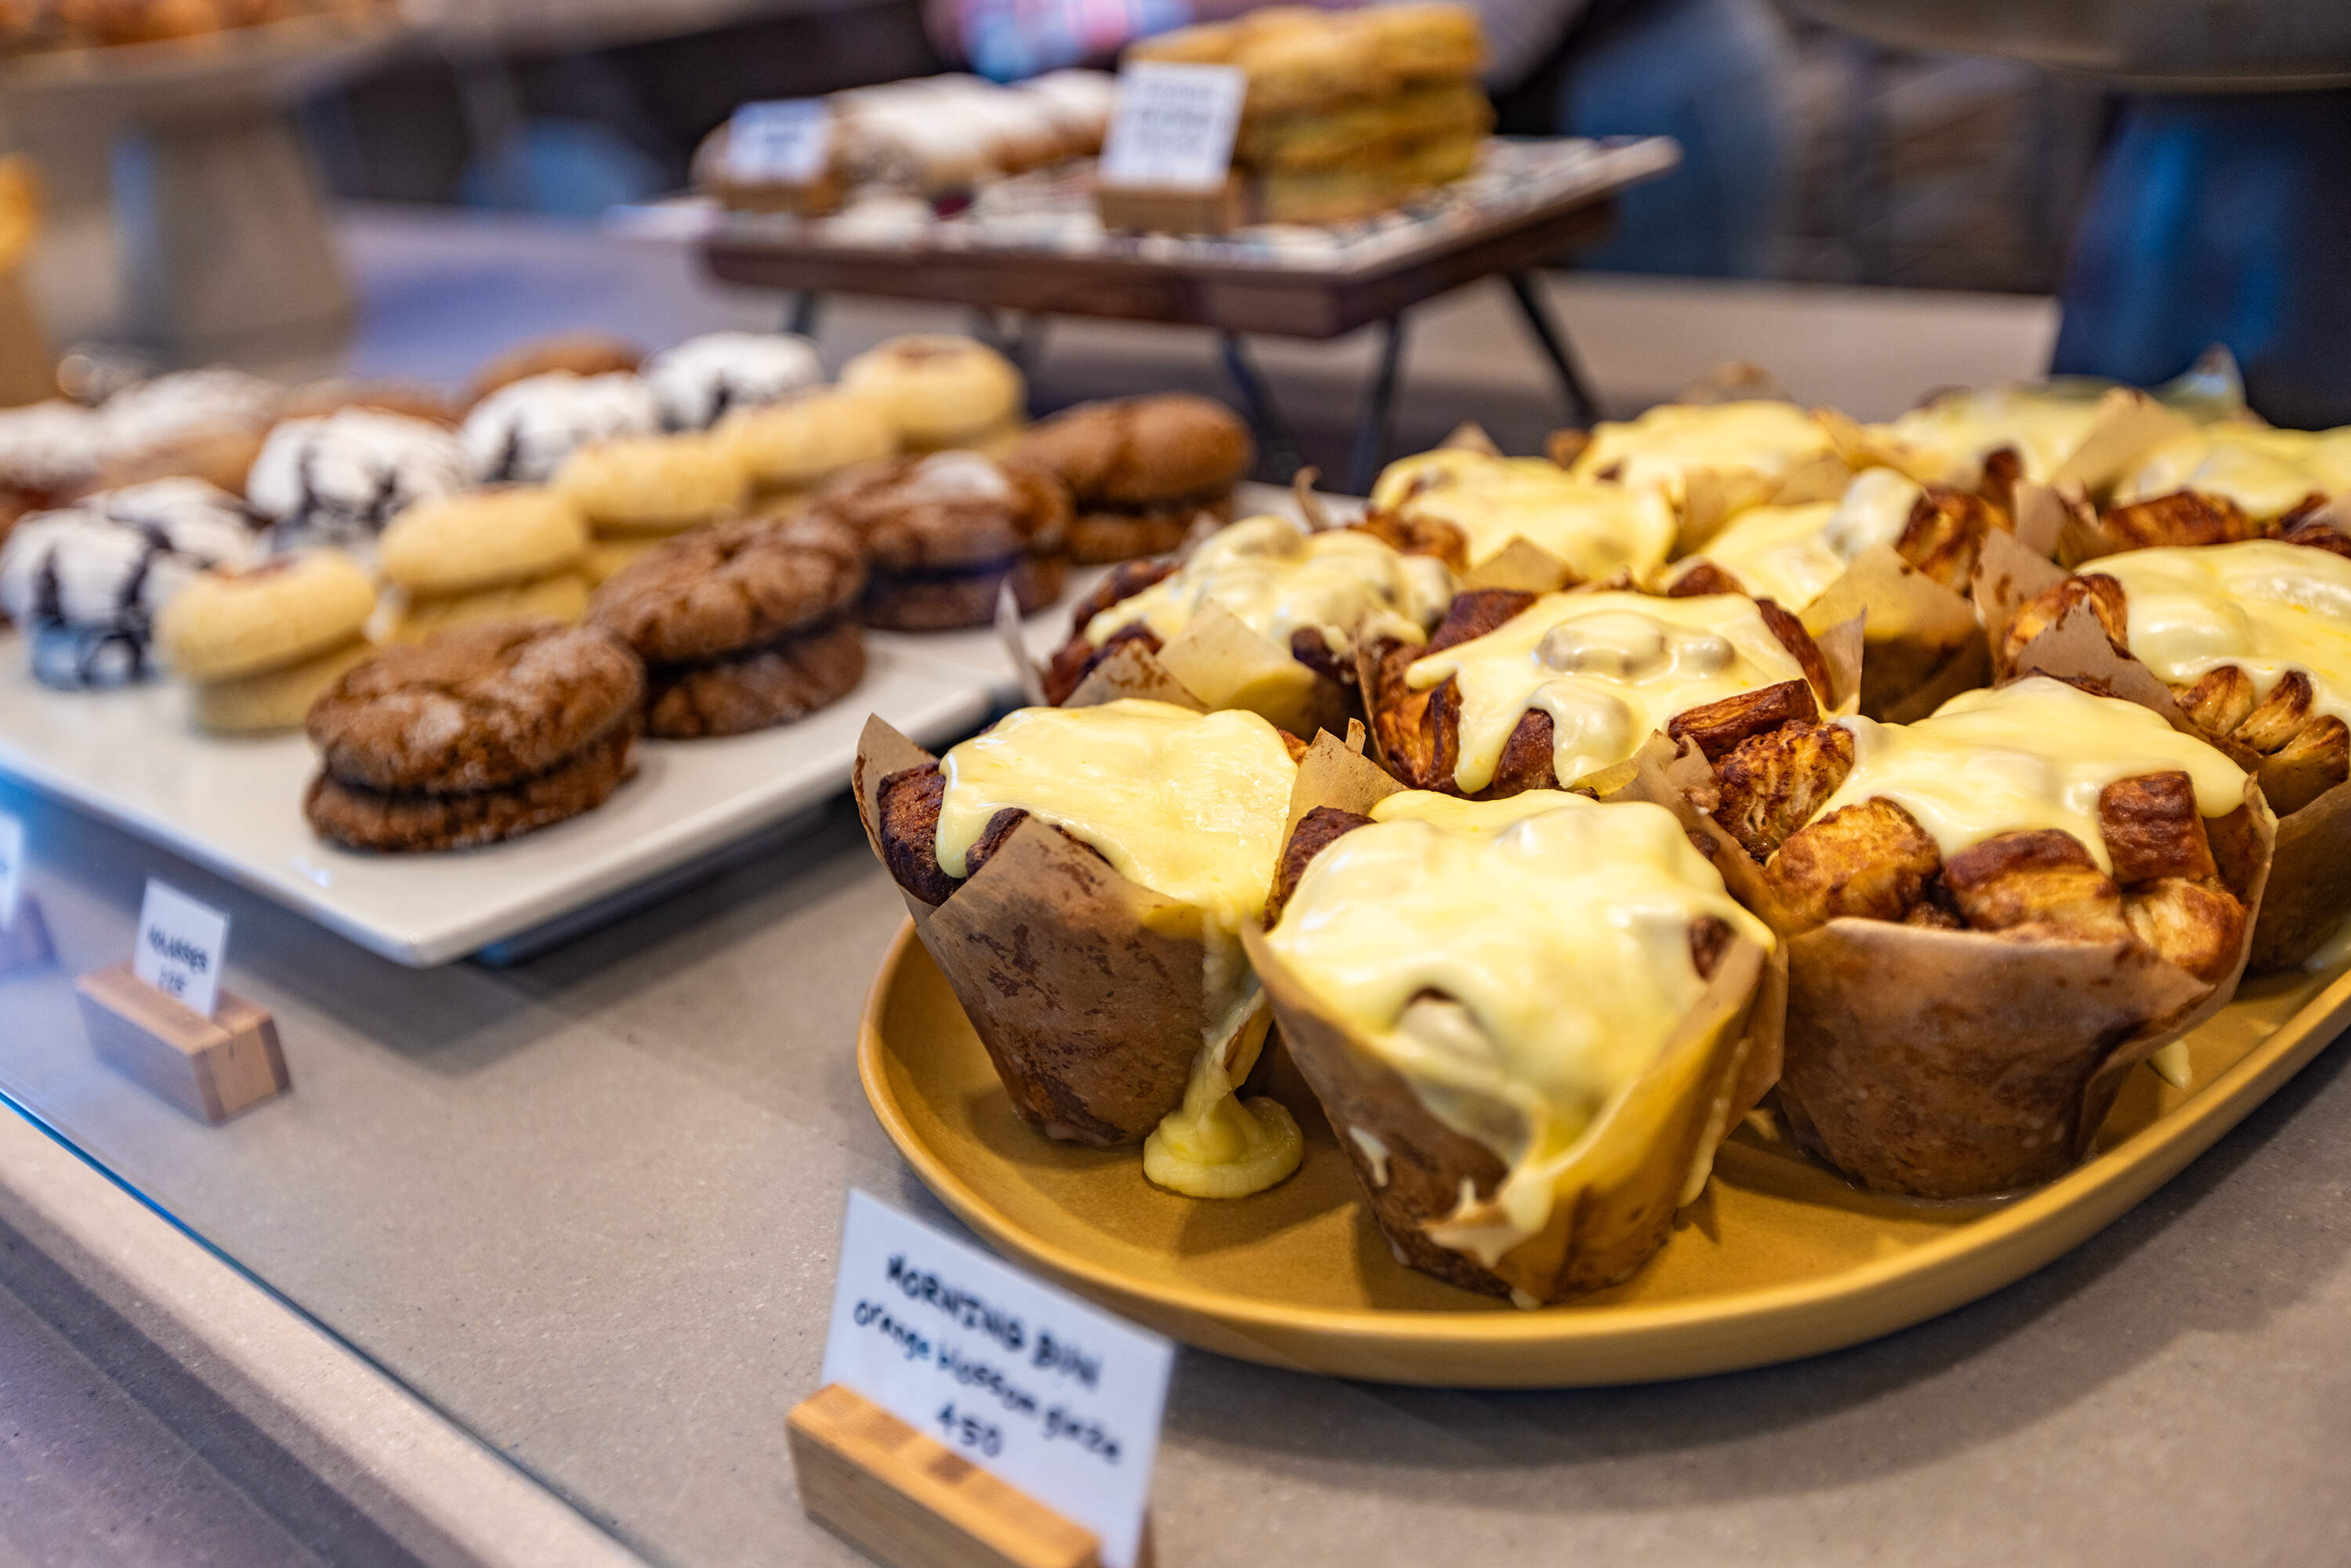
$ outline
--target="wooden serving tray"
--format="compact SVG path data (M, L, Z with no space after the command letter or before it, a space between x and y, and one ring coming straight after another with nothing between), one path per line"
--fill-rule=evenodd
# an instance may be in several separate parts
M1071 1289L1190 1345L1267 1364L1375 1381L1453 1386L1543 1387L1656 1381L1755 1366L1830 1351L1887 1333L1987 1295L2050 1261L2122 1215L2201 1153L2335 1038L2351 1016L2351 973L2287 974L2248 983L2231 1005L2188 1038L2191 1087L2181 1092L2143 1067L2133 1071L2086 1162L2062 1180L2011 1199L1936 1205L1864 1194L1778 1141L1745 1128L1720 1152L1708 1191L1682 1215L1667 1245L1634 1281L1568 1305L1528 1312L1441 1283L1395 1263L1359 1197L1351 1167L1308 1097L1273 1083L1308 1131L1301 1171L1269 1192L1232 1203L1185 1199L1145 1182L1137 1151L1100 1151L1050 1142L1018 1121L974 1031L908 923L885 956L861 1023L860 1075L875 1115L925 1186L998 1249Z

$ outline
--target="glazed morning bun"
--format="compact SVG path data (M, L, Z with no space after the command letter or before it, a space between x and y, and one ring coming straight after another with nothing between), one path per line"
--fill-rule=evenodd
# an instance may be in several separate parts
M1643 801L1604 803L1541 789L1483 804L1415 790L1387 795L1363 816L1323 807L1301 821L1284 863L1310 852L1272 929L1251 947L1290 1051L1350 1156L1374 1214L1400 1260L1452 1282L1537 1307L1624 1280L1666 1240L1676 1210L1703 1189L1717 1143L1744 1109L1752 1040L1746 1027L1773 936L1729 894L1668 810Z
M1570 466L1575 476L1659 490L1683 512L1686 528L1710 528L1713 522L1751 506L1830 498L1841 492L1849 475L1826 423L1792 403L1763 399L1704 404L1663 403L1627 422L1594 425Z
M1452 599L1452 575L1439 560L1400 553L1369 534L1350 530L1311 532L1288 517L1268 515L1238 522L1207 538L1184 562L1132 563L1118 570L1078 606L1071 638L1056 654L1044 680L1049 701L1065 703L1094 668L1123 646L1148 650L1207 707L1246 706L1299 733L1341 727L1355 681L1354 648L1365 636L1422 643ZM1228 617L1267 645L1259 658L1212 660L1200 643L1210 624Z
M924 942L958 994L1020 1116L1050 1135L1108 1147L1144 1142L1145 1174L1155 1182L1196 1197L1238 1197L1274 1184L1294 1169L1301 1153L1299 1129L1278 1103L1236 1098L1262 1046L1269 1017L1237 934L1265 907L1303 747L1259 716L1240 710L1205 714L1168 704L1123 699L1088 708L1023 708L935 760L873 724L861 750L856 787L872 844L907 898ZM1023 932L1029 983L1009 991L1000 984L1003 934Z
M2232 995L2269 869L2274 821L2249 774L2216 747L2174 727L2149 707L2034 675L1998 689L1966 692L1916 724L1792 719L1715 755L1677 758L1687 825L1715 846L1714 861L1736 893L1790 941L1791 998L1782 1100L1797 1137L1865 1186L1938 1198L1991 1193L2052 1179L2078 1158L2111 1102L2120 1074Z
M1499 456L1464 448L1443 448L1398 460L1382 472L1373 489L1365 527L1404 548L1437 555L1458 570L1474 570L1521 539L1549 554L1579 582L1605 581L1625 573L1639 582L1665 562L1675 540L1677 524L1671 503L1658 490L1577 478L1547 459Z
M1564 788L1629 761L1655 731L1694 739L1710 755L1754 730L1792 716L1810 718L1834 704L1827 664L1802 625L1776 605L1731 593L1667 599L1620 591L1578 591L1541 595L1495 590L1461 594L1426 646L1380 644L1364 695L1381 759L1391 773L1409 786L1478 798L1500 798L1535 788Z

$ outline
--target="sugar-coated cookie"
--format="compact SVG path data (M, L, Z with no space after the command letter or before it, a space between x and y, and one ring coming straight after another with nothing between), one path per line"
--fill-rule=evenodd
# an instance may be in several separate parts
M0 412L0 490L17 494L36 505L51 504L95 477L111 453L103 419L94 411L58 399Z
M595 442L657 433L661 415L650 391L633 373L615 372L584 376L560 371L529 377L502 386L471 408L460 429L460 440L469 472L478 483L542 483L570 451Z
M716 433L730 443L755 486L770 491L804 488L850 466L896 455L901 442L895 422L876 403L845 392L826 389L798 395L772 404L733 412L719 423Z
M589 524L576 503L553 490L516 486L464 493L423 503L399 516L384 531L378 550L378 568L388 580L418 594L449 594L533 579L566 569L583 559L589 540Z
M643 667L622 639L598 627L557 627L544 622L509 622L451 632L423 644L386 649L346 674L313 706L305 727L328 771L344 783L378 790L449 795L496 789L547 773L632 720L643 694Z
M795 334L723 331L697 336L653 356L640 371L659 406L667 429L703 431L734 410L766 405L822 381L822 362L813 341Z
M321 770L309 784L304 801L305 819L322 838L348 848L382 852L429 852L477 847L552 826L601 805L632 773L637 721L633 714L550 770L503 788L462 793L377 790Z
M810 500L807 516L844 524L864 547L870 567L864 613L868 625L896 630L939 630L989 623L998 586L1008 582L1024 614L1056 597L1065 577L1070 505L1067 490L1050 474L1023 465L1001 465L975 452L951 451L893 459L847 472L824 485Z
M747 477L733 442L709 434L620 438L583 446L571 453L555 471L550 486L578 506L597 531L606 533L672 533L704 524L741 506L747 489Z
M374 609L376 595L371 580L349 557L329 549L296 556L283 556L246 568L217 567L195 576L164 606L155 620L156 646L165 664L191 682L210 683L253 675L301 661L359 636Z
M1213 400L1185 393L1163 393L1081 404L1040 423L1027 432L1017 456L1053 472L1070 488L1075 507L1143 507L1176 500L1221 497L1245 476L1255 455L1247 425L1228 409Z
M456 627L517 620L541 620L564 624L575 624L583 618L593 586L585 570L566 570L528 580L446 594L412 596L403 602L383 634L387 642L411 643L422 642Z
M971 339L949 335L918 334L894 338L851 360L842 369L839 384L845 390L874 402L896 425L909 446L941 447L957 444L963 438L995 430L1019 418L1026 393L1021 373L999 353Z
M372 655L375 648L363 637L354 634L331 647L293 663L232 678L193 685L189 689L191 716L198 727L213 733L243 735L300 728L313 702L348 671Z
M170 444L204 431L256 430L270 422L284 390L269 381L221 366L168 373L117 392L99 410L107 428L109 444L120 455Z
M252 508L272 523L272 547L282 549L323 545L370 548L390 519L419 502L452 494L466 485L463 457L455 436L442 424L355 406L321 416L285 419L272 428L247 476L245 494Z

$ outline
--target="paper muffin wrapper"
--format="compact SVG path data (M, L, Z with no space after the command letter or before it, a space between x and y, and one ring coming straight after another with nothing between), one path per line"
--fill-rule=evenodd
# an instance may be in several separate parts
M2249 774L2244 806L2254 848L2237 892L2247 911L2246 936L2228 974L2211 988L2137 943L2052 943L1844 917L1805 930L1772 893L1759 864L1692 800L1712 779L1705 758L1658 736L1643 753L1623 795L1667 806L1721 873L1729 891L1782 936L1788 965L1788 1009L1779 1095L1793 1132L1807 1146L1866 1187L1919 1197L1953 1197L2011 1190L2051 1180L2082 1157L2129 1068L2201 1023L2233 998L2262 910L2276 825Z
M1126 697L1146 697L1209 711L1240 709L1254 712L1293 735L1309 738L1321 729L1343 729L1354 706L1348 688L1306 665L1212 601L1196 614L1186 629L1155 652L1134 642L1120 644L1085 677L1064 706L1080 706Z
M1371 1211L1399 1261L1457 1285L1531 1304L1554 1302L1625 1280L1667 1239L1676 1212L1702 1191L1717 1146L1769 1085L1778 1064L1785 972L1778 958L1741 937L1727 950L1713 979L1648 1070L1614 1096L1552 1175L1549 1216L1541 1228L1491 1256L1476 1239L1503 1221L1493 1197L1510 1172L1496 1153L1448 1127L1426 1109L1410 1083L1288 970L1254 925L1242 938L1272 1006L1282 1041L1351 1160ZM1320 804L1362 813L1401 786L1326 734L1301 764L1291 823Z
M1829 638L1844 624L1858 621L1861 644L1854 681L1858 713L1889 722L1909 722L1927 716L1955 694L1987 684L1991 658L1982 624L1968 597L1947 588L1907 562L1892 546L1880 543L1863 550L1799 617L1826 654Z
M2246 971L2260 974L2296 967L2311 957L2351 916L2351 782L2346 780L2276 821L2273 859L2250 945ZM2155 709L2185 733L2213 740L2187 719L2168 688L2143 663L2114 647L2087 605L2077 607L2026 643L1999 672L2004 681L2036 673L2064 679L2085 679ZM2006 627L2025 604L2068 574L2053 565L2010 556L1979 564L1977 595L2003 643Z
M1137 1143L1180 1103L1194 1064L1225 1009L1208 984L1210 931L1199 908L1143 888L1033 816L937 908L904 894L918 936L956 993L1021 1117L1051 1136L1107 1147ZM880 857L878 796L883 779L937 760L877 716L868 720L856 759L852 784L869 841ZM1235 1040L1257 1043L1246 1025Z

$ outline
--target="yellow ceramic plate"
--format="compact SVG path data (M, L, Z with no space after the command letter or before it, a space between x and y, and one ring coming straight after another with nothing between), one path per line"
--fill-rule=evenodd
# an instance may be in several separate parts
M1232 1203L1187 1200L1149 1186L1136 1155L1052 1143L1019 1122L957 1001L907 925L885 956L861 1027L860 1073L876 1116L927 1187L996 1247L1077 1291L1189 1344L1245 1359L1349 1377L1438 1385L1540 1387L1674 1378L1769 1364L1856 1343L1963 1304L2018 1280L2109 1224L2189 1163L2302 1067L2351 1019L2351 975L2283 975L2247 984L2237 1000L2189 1038L2190 1089L2179 1092L2145 1068L2134 1071L2089 1160L2063 1180L2005 1203L1929 1205L1865 1195L1751 1128L1724 1146L1709 1186L1656 1259L1629 1283L1563 1306L1528 1312L1438 1282L1395 1264L1358 1197L1351 1167L1302 1091L1270 1086L1302 1113L1309 1145L1301 1170L1271 1191Z

